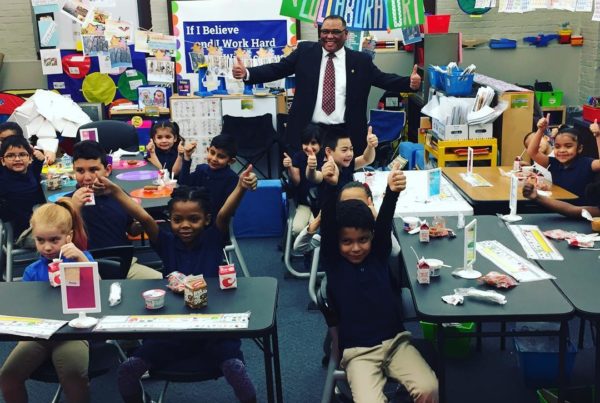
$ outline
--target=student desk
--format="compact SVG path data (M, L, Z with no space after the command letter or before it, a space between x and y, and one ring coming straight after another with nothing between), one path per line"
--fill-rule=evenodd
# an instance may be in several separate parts
M149 289L165 288L166 280L120 280L122 291L122 303L111 308L107 303L110 285L114 281L100 280L102 313L89 315L96 317L108 315L156 315L203 313L235 313L251 311L248 329L211 329L176 331L177 337L220 337L224 336L256 339L264 354L268 402L273 403L277 395L277 402L283 402L279 356L276 313L278 294L277 280L270 277L238 277L238 288L233 290L220 290L217 278L207 278L209 300L207 308L196 310L185 307L182 296L167 290L164 308L155 311L145 309L142 292ZM0 284L0 303L3 315L33 317L62 320L72 320L77 315L63 315L62 310L60 288L52 288L45 282L12 282ZM156 338L166 338L173 337L175 331L146 331L94 332L90 329L75 329L66 325L52 336L51 340L62 340L85 339L90 340ZM28 339L20 336L1 334L0 341Z
M478 330L483 322L540 321L551 321L562 322L559 334L561 373L560 385L565 385L564 381L566 342L568 326L567 322L574 314L574 309L553 282L547 280L521 284L508 291L498 291L507 296L508 303L502 305L475 300L467 297L463 305L454 306L445 303L441 300L442 296L452 294L455 288L464 287L475 287L481 289L489 289L488 287L479 285L473 280L468 280L452 276L451 271L463 265L463 230L456 230L456 238L433 239L428 243L419 243L419 235L410 235L403 230L402 220L394 218L394 228L402 249L402 258L405 264L406 277L411 289L416 312L420 319L435 323L472 321L478 323ZM520 252L520 246L501 220L494 216L478 216L477 240L498 240L511 249ZM412 247L421 257L441 259L453 268L442 268L440 276L431 279L431 285L417 283L416 256L410 249ZM483 274L499 269L488 259L478 256L474 267ZM440 386L440 401L444 401L445 380L443 354L439 354L440 364L437 373ZM470 336L505 336L506 332L478 332ZM443 351L444 332L437 331L438 351ZM448 226L456 229L456 219L449 218ZM548 332L531 332L527 335L547 335ZM523 332L510 332L511 335L523 334Z
M581 250L569 247L566 241L557 241L551 240L552 243L563 256L565 261L537 261L542 268L556 277L554 281L582 318L589 319L599 330L600 322L600 300L598 296L598 288L600 284L600 268L599 251ZM566 218L557 214L524 214L521 224L537 225L541 230L562 229L586 234L592 233L590 223L583 219ZM595 382L596 390L600 390L600 348L596 347L596 367ZM596 394L596 402L600 402L600 394Z
M113 169L109 179L118 185L128 193L136 189L142 188L146 185L151 185L153 180L125 181L117 179L116 176L122 173L136 171L158 171L158 169L148 162L145 166L131 169ZM166 206L171 197L162 197L160 198L140 198L142 207L152 213L160 213ZM45 186L42 186L46 197L46 199L55 194L76 191L75 187L62 187L61 189L53 191L47 191ZM139 154L135 157L126 157L121 160L132 159L142 159Z
M455 187L444 177L441 178L441 195L433 198L427 198L427 171L403 171L406 177L407 182L406 189L401 193L397 202L394 217L415 215L425 217L430 217L438 215L447 216L453 216L461 213L466 216L473 215L473 209L461 195ZM366 180L370 187L374 197L374 204L378 210L383 200L383 194L386 188L389 171L374 171ZM365 183L365 172L354 172L355 179L361 182Z
M474 167L473 172L481 176L493 185L490 187L473 187L462 179L461 174L466 172L466 167L445 167L441 169L443 173L458 189L468 202L472 205L476 215L485 214L509 213L509 206L510 178L500 174L499 168L507 172L513 167L503 166L501 167ZM538 212L543 209L534 202L529 201L522 196L522 187L520 186L518 192L518 204L517 213L522 212ZM552 185L552 197L556 199L568 201L576 200L578 197L574 194L556 185Z

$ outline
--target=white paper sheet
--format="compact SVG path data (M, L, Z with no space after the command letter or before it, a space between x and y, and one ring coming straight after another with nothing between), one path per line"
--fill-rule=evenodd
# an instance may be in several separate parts
M44 339L48 339L68 322L62 321L38 318L22 317L8 316L0 315L0 333L31 337Z
M94 329L93 332L112 331L145 331L178 330L205 329L243 329L248 327L250 312L243 313L213 314L166 315L150 315L128 316L107 316L101 319Z

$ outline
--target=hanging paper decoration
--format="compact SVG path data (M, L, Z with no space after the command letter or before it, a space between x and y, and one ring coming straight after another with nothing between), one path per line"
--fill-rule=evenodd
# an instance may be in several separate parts
M111 78L106 74L96 72L87 76L84 80L82 85L83 95L88 102L100 102L108 105L114 99L117 88Z
M386 0L387 6L387 22L390 29L411 27L412 26L424 24L424 6L422 0Z
M66 74L70 77L76 79L80 79L86 76L90 69L91 61L89 57L78 54L70 54L63 56L62 61L63 69Z
M147 84L147 80L143 73L135 69L131 69L126 71L124 75L123 73L119 78L117 86L122 96L132 101L138 101L138 92L137 88L140 86L143 86Z

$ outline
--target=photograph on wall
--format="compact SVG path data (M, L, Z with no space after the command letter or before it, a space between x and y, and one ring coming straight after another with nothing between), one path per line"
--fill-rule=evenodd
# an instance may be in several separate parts
M63 5L61 11L70 18L77 22L81 24L90 16L92 6L85 4L79 0L66 0Z
M116 36L112 36L109 42L108 52L110 56L111 68L128 67L132 67L132 60L130 50L128 46L125 38L121 38Z
M137 88L139 97L138 98L138 105L139 109L144 109L147 107L167 107L167 92L166 88L157 86L141 86Z
M83 54L90 56L96 56L100 53L108 53L109 44L105 37L105 23L108 19L110 15L95 9L92 21L83 25L81 29L83 50Z
M154 58L146 58L147 76L148 82L157 83L174 83L174 62L167 60L161 60Z
M86 129L80 129L79 132L81 141L88 140L98 142L98 132L97 128L90 128Z
M145 53L149 53L150 51L149 46L148 48L149 37L150 31L138 30L135 32L134 39L134 49L136 52Z
M133 34L132 35L131 23L127 21L115 20L110 19L106 21L105 35L107 39L118 37L125 40L127 42L131 42Z
M54 15L54 12L43 12L35 15L38 29L38 37L39 45L40 49L47 49L57 47L59 44L59 33L57 29L57 26Z
M42 71L44 75L57 74L62 74L63 71L61 57L60 53L60 49L40 49L40 55L42 67Z

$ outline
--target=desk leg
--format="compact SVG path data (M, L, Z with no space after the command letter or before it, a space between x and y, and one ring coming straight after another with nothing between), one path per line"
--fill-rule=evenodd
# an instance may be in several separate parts
M564 321L561 322L559 339L559 381L558 402L563 403L565 398L564 392L566 388L566 359L568 324L568 322Z
M590 319L592 322L592 326L596 327L596 339L594 339L594 333L592 330L592 340L594 347L596 351L595 368L596 372L594 375L594 385L596 389L595 399L596 403L600 403L600 393L597 392L600 391L600 346L598 346L598 331L600 328L600 320L593 321Z
M275 400L273 386L273 355L271 347L271 334L266 336L262 337L263 347L263 351L265 366L265 375L267 391L268 403L275 403Z
M438 361L438 371L437 375L438 379L439 403L444 403L448 400L446 399L445 376L445 365L444 342L444 328L438 323L437 336L437 348L439 360Z
M280 365L279 348L278 343L278 339L277 324L275 321L274 329L272 335L272 340L273 358L275 377L275 383L277 402L279 403L283 403L282 385Z

